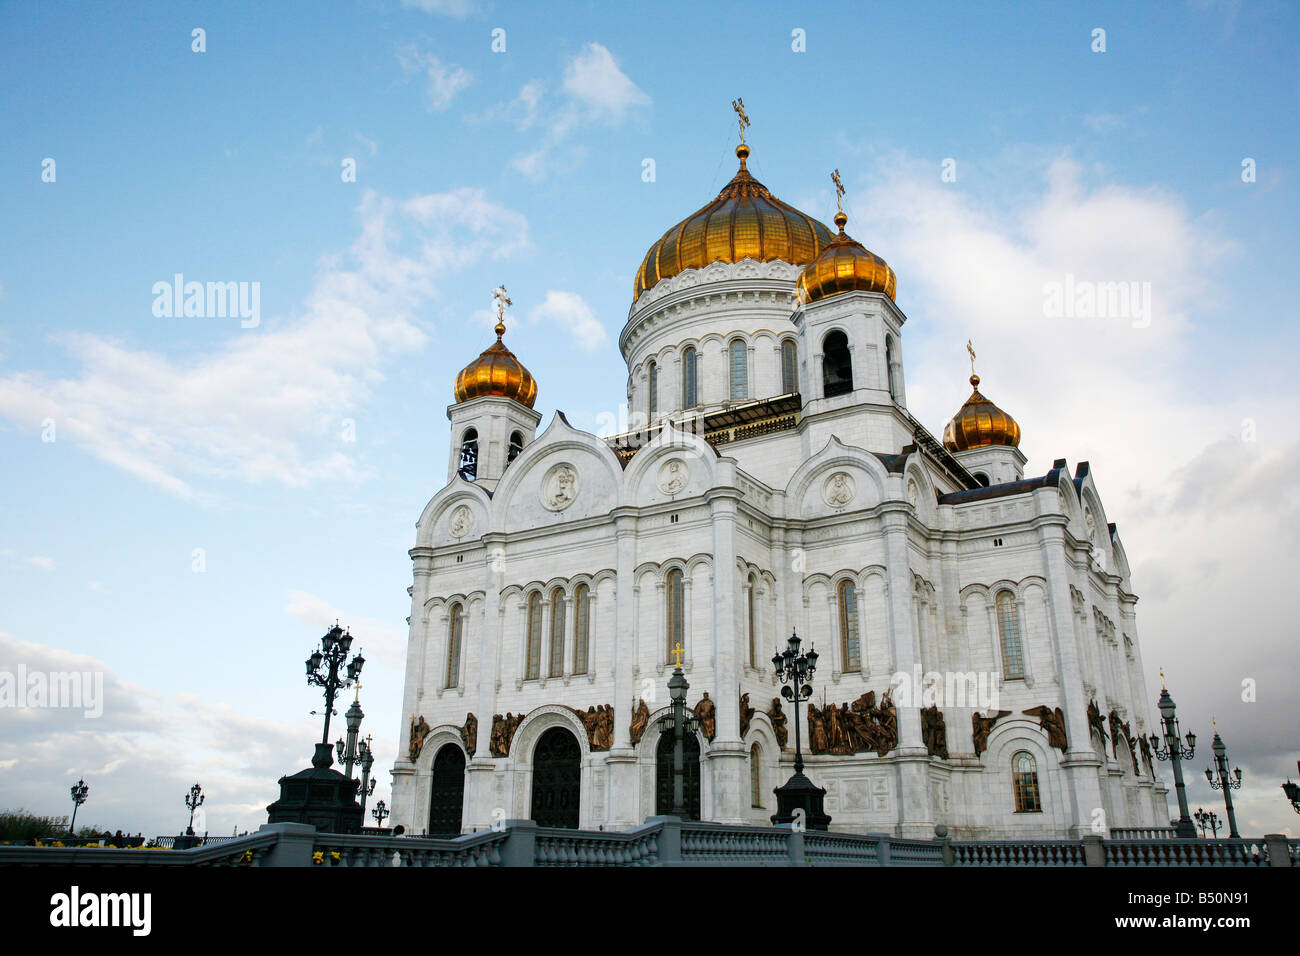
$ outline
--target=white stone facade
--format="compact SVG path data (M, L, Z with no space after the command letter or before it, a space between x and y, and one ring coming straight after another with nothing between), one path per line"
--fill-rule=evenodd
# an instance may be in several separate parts
M1168 824L1164 787L1139 756L1136 775L1125 745L1102 744L1089 725L1088 702L1130 724L1135 737L1150 733L1127 559L1085 462L1071 476L1062 463L1024 480L1024 459L1015 448L974 449L951 460L907 414L902 369L903 314L886 295L853 291L797 308L794 266L745 260L666 278L635 303L619 343L629 366L628 396L635 423L656 422L641 448L621 462L616 441L576 430L559 414L536 436L537 415L506 398L484 397L454 405L450 479L425 507L417 526L400 757L393 768L393 823L423 833L429 822L433 761L442 747L463 748L461 729L471 712L477 719L474 754L465 761L462 832L531 815L533 752L546 729L565 726L580 743L580 826L611 829L636 825L655 812L657 726L668 704L671 581L682 575L681 633L692 706L706 690L716 703L716 735L700 741L701 816L727 823L765 822L776 808L772 790L792 774L795 717L786 704L788 744L782 749L766 709L779 692L768 661L794 630L821 653L813 702L841 704L894 687L899 739L890 753L810 754L803 723L807 775L825 790L833 828L929 838L938 823L963 838L1058 837ZM785 341L795 343L798 396L768 424L719 438L704 417L790 393L782 352ZM916 692L929 672L949 687L937 700L946 728L947 759L927 752ZM852 389L826 396L823 345L834 331L848 337ZM1011 761L1022 752L1034 758L1040 809L1017 813ZM575 712L600 704L614 707L612 746L597 751ZM470 426L486 437L475 482L455 474L460 437ZM1006 660L997 603L1012 601L1023 671ZM493 715L524 713L505 757L491 754ZM1059 751L1028 709L1062 710L1069 747ZM972 712L1010 711L992 727L984 753L974 754ZM689 346L699 354L696 407L685 408L682 358ZM860 660L845 660L842 582L850 595ZM410 720L423 717L430 729L414 762L407 759ZM643 698L652 716L639 744L631 743L630 719ZM529 609L541 614L535 676L529 672ZM742 738L738 696L746 692L755 712ZM504 436L522 431L524 449L507 463ZM733 377L733 341L744 351L743 389ZM453 655L452 618L459 619L459 653ZM656 365L654 410L649 398L651 360ZM985 697L964 694L969 674ZM992 485L981 489L970 477L978 470ZM587 636L585 667L576 639Z

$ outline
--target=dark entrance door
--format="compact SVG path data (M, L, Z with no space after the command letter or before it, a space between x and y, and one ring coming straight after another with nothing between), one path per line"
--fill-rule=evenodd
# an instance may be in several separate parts
M698 739L694 733L687 733L683 740L683 792L687 819L700 820L700 751ZM656 751L656 813L660 815L671 814L673 807L673 764L674 738L672 734L661 734Z
M555 727L544 732L533 751L532 818L540 827L579 828L581 749L574 735L563 728Z
M433 765L429 826L428 835L449 836L459 835L462 827L465 759L461 749L454 744L446 744L436 754Z

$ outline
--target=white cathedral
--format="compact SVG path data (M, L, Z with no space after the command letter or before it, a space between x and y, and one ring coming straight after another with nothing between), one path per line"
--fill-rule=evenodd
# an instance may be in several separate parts
M456 378L446 485L431 498L417 522L400 754L393 769L392 822L413 834L457 834L527 817L545 826L626 829L673 806L667 682L678 646L700 730L687 740L685 783L689 816L722 823L767 825L795 761L794 706L781 699L770 656L795 632L821 655L811 700L798 710L807 776L825 792L831 829L930 838L939 823L963 839L1072 837L1117 828L1168 826L1166 794L1146 748L1148 712L1128 562L1086 462L1069 472L1064 458L1026 478L1018 424L974 388L938 440L908 412L895 273L845 232L845 214L835 215L838 232L778 199L749 173L742 139L738 172L714 200L664 233L637 269L632 306L620 340L635 431L606 438L574 429L559 411L540 435L536 380L498 338Z

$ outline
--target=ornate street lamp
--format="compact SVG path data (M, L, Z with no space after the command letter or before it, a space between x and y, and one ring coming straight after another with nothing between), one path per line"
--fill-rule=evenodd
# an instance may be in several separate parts
M826 790L816 787L803 773L799 704L811 697L813 690L811 682L815 674L818 655L813 647L806 653L801 653L801 639L793 631L785 651L776 653L772 659L776 678L782 685L781 695L794 706L796 739L795 772L785 784L774 791L778 799L778 812L770 817L773 824L792 823L795 819L795 810L802 810L807 826L812 829L828 830L830 818L822 809Z
M1217 730L1217 723L1212 720L1215 732L1212 747L1215 760L1214 770L1207 768L1205 772L1207 780L1214 790L1223 790L1231 838L1239 838L1234 809L1231 797L1231 791L1242 787L1242 773L1239 767L1234 769L1229 775L1226 747Z
M1286 782L1282 786L1285 795L1296 812L1300 814L1300 785L1294 783L1288 778ZM1299 771L1300 769L1300 760L1296 764Z
M385 802L381 798L376 804L372 811L372 816L377 822L378 827L382 828L384 819L390 815Z
M70 788L71 798L74 804L74 810L69 830L70 834L75 835L75 818L77 809L87 801L89 787L82 778L77 783Z
M205 796L202 792L200 784L196 783L190 790L185 798L185 803L190 812L189 822L187 826L186 836L194 836L193 825L193 819L195 810L204 803Z
M697 733L700 721L686 709L686 699L689 685L681 668L681 660L684 650L679 642L673 649L675 667L668 683L671 707L663 733L673 735L674 742L673 759L673 798L672 815L684 819L689 812L685 804L684 781L684 742L687 734Z
M1208 829L1213 835L1217 837L1217 832L1221 824L1216 814L1212 812L1208 812L1201 808L1198 808L1194 815L1195 822L1200 829L1202 838L1205 838L1205 834Z
M1190 760L1194 756L1196 736L1189 730L1185 736L1186 744L1185 748L1179 737L1179 725L1176 716L1176 707L1164 683L1164 676L1161 668L1162 690L1158 703L1161 719L1165 746L1161 748L1161 738L1153 732L1149 738L1153 754L1157 759L1171 762L1175 783L1180 815L1174 826L1179 838L1196 838L1195 827L1189 815L1181 764L1181 760Z
M332 762L331 749L328 740L330 723L335 699L340 689L351 687L358 679L365 661L360 653L348 660L352 636L336 624L322 637L320 649L315 650L306 662L307 684L323 687L325 700L324 729L321 743L317 745L317 758L312 761L314 765L329 767Z
M346 743L341 737L335 744L339 760L344 766L344 775L351 778L354 764L360 760L360 754L358 748L358 740L359 730L364 714L359 704L359 691L361 687L359 681L356 685L356 693L353 701L345 715L347 730L347 738Z
M362 770L362 777L359 789L360 805L364 816L367 799L374 792L377 780L371 779L369 775L375 759L373 753L371 742L372 737L368 737L358 742L358 747L360 754L359 760Z

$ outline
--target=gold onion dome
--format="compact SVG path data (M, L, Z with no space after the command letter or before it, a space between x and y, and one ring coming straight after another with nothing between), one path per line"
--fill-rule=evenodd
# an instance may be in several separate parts
M536 380L503 343L502 339L505 329L504 323L499 320L495 328L498 340L459 373L455 382L454 394L457 403L484 396L500 396L512 399L530 408L534 405L538 391Z
M813 261L835 239L824 224L778 199L749 173L746 162L750 149L742 142L735 151L740 163L739 171L713 201L667 231L649 250L635 277L634 301L658 282L687 270L702 268L714 262L736 263L748 258L760 261L780 260L795 265L805 265Z
M1000 409L978 391L979 375L972 374L970 380L973 390L972 394L944 430L943 445L950 451L962 451L973 448L994 445L1018 446L1021 436L1019 424L1007 413Z
M798 301L800 305L842 293L856 290L883 293L893 300L895 296L897 280L894 272L884 260L872 253L845 233L846 215L840 210L833 219L839 229L838 235L800 275L797 282Z

